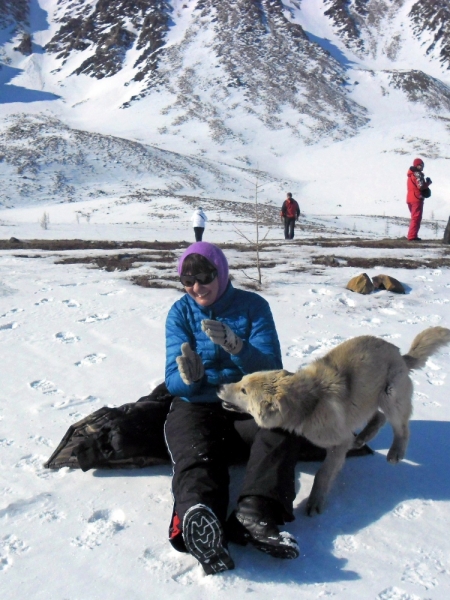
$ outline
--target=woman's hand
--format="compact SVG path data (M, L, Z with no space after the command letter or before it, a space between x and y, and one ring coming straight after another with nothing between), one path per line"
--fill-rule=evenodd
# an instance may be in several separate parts
M231 354L235 355L241 351L243 344L242 339L233 332L230 327L219 321L207 319L203 320L201 325L202 329L211 340L214 343L219 345Z
M190 385L195 382L199 381L204 376L204 366L200 357L196 352L191 349L190 345L186 342L181 345L181 349L182 355L177 357L176 360L181 378L186 385Z

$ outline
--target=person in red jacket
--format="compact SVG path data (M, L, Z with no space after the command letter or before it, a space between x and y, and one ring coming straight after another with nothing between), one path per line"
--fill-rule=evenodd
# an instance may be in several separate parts
M292 198L292 193L288 192L286 200L283 203L281 211L281 219L284 220L284 227L285 239L294 239L294 233L295 221L297 221L300 215L300 211L299 206L296 200Z
M428 189L431 183L430 177L425 178L423 171L424 167L423 159L417 158L413 162L413 166L410 167L407 174L407 204L411 215L411 219L407 237L409 241L420 241L418 234L422 218L423 211L424 197L429 195Z

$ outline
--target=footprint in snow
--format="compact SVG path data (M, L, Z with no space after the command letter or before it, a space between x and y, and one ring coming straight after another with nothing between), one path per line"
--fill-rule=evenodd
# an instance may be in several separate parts
M410 594L403 590L397 587L393 586L384 590L377 595L377 600L422 600L420 597L414 594Z
M62 391L58 389L51 381L45 379L39 380L34 381L29 384L32 389L36 391L40 392L46 395L53 395L58 393L62 393Z
M324 296L330 296L334 294L328 289L326 288L321 288L317 289L313 288L309 290L309 293L316 294Z
M407 565L404 571L402 576L402 580L414 584L423 586L427 590L435 588L438 584L438 582L430 571L429 566L424 562L420 562L418 561L415 563Z
M46 304L50 302L53 302L53 298L44 298L34 304L36 305L34 306L40 306Z
M356 302L352 299L345 295L341 297L338 297L338 302L346 306L350 307L354 307L356 306Z
M422 514L423 510L421 505L417 506L411 503L402 503L393 511L393 515L398 518L404 519L409 521L418 519Z
M29 550L29 546L27 546L25 542L18 538L14 535L8 535L0 540L0 571L5 570L12 566L13 562L13 555L19 556L23 554Z
M17 322L12 322L2 325L0 325L0 331L11 330L16 328L19 326Z
M50 509L52 510L48 510L41 512L38 516L39 520L44 523L57 522L58 522L66 518L66 514L62 512L60 512L54 509Z
M54 472L44 468L43 465L47 458L46 456L30 454L22 457L14 466L14 467L23 471L34 473L38 477L42 479L47 479L52 476L58 475L58 472Z
M55 334L55 338L59 341L66 344L79 342L80 338L74 334L70 332L59 332Z
M6 447L10 446L14 444L14 440L5 438L1 439L0 440L0 447Z
M157 571L163 570L165 566L165 561L161 560L158 552L157 554L153 548L146 548L143 553L143 554L138 560L144 565L146 569Z
M64 300L61 302L67 306L67 307L72 308L76 308L80 307L80 303L75 300L67 299L69 300Z
M49 439L42 436L29 436L28 440L34 441L36 445L41 446L45 446L50 448L54 447L54 446L53 442Z
M100 363L104 361L107 358L106 355L100 353L98 354L92 354L88 355L85 357L80 361L74 364L78 367L83 366L88 366Z
M428 395L421 392L415 391L414 390L413 399L414 403L420 402L424 406L441 406L438 402L431 400L430 400Z
M71 545L84 549L91 549L101 545L104 540L113 536L121 531L126 527L125 520L125 516L123 511L119 509L112 510L104 509L94 511L90 517L85 520L86 524L84 532L71 540Z
M5 313L1 315L0 314L0 318L5 318L14 315L18 313L23 312L24 309L18 308L14 308Z
M95 314L80 320L78 321L81 323L91 323L98 322L110 319L110 315L106 314Z
M444 385L446 376L445 372L439 375L435 373L426 372L425 374L427 378L428 383L435 386L440 386Z
M362 319L359 324L363 327L376 328L380 326L382 322L380 319L376 318L373 318L369 319Z
M358 549L359 545L355 537L351 535L341 535L335 540L334 545L334 549L339 552L354 552Z
M126 291L123 289L116 289L118 290L113 290L108 292L100 293L101 296L112 296L124 293Z

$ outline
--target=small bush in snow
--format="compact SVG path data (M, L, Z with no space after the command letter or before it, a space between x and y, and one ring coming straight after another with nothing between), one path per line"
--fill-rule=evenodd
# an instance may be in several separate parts
M44 229L47 230L49 227L50 222L49 215L45 210L39 222L40 226Z

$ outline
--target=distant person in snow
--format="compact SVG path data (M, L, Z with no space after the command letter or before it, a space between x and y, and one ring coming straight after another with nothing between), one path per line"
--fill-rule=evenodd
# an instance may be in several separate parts
M198 207L192 215L191 220L193 224L196 242L202 241L202 237L204 232L206 222L208 219L204 212L203 213L202 207Z
M286 240L294 238L294 231L295 223L298 219L300 215L300 209L298 204L296 200L292 197L292 193L288 192L286 200L283 203L281 210L281 218L284 223L284 232Z
M430 197L431 191L429 188L432 182L429 177L425 178L423 171L424 167L423 159L417 158L413 162L413 166L410 167L407 174L407 203L411 216L410 224L407 239L410 241L420 241L418 234L422 218L423 211L424 199Z

